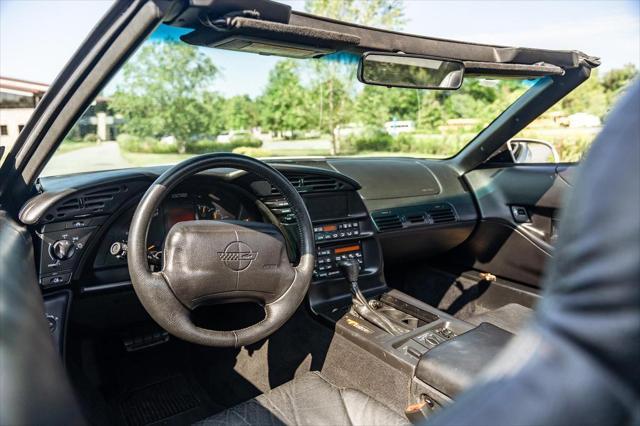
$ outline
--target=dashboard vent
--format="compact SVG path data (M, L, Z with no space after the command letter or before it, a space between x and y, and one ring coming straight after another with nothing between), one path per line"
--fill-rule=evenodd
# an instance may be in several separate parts
M453 209L450 205L445 204L436 206L427 210L428 215L431 217L433 223L436 224L454 222L456 219L455 213Z
M81 203L80 199L76 198L72 198L72 199L66 201L60 205L57 209L58 213L62 213L65 212L79 209L81 205Z
M105 207L105 203L113 200L116 195L121 191L121 187L111 187L87 193L82 198L84 208L90 210L101 209Z
M286 175L287 178L296 189L299 192L321 192L341 190L345 188L345 184L342 182L332 177L316 175ZM271 195L279 195L280 191L272 185L271 190Z
M413 214L408 214L406 217L407 222L411 224L421 224L425 222L425 214L423 213L411 213Z
M457 218L454 207L447 203L439 204L427 204L395 208L390 210L383 210L372 213L372 217L375 222L377 227L380 232L441 224L455 222Z
M398 229L402 229L402 222L397 214L392 214L390 215L377 215L373 217L373 218L378 229L381 232L389 231Z
M336 179L330 177L320 176L306 176L303 181L304 187L306 187L308 191L318 192L325 191L332 191L339 190L344 188L344 184Z
M121 193L127 191L127 185L121 185L104 188L87 192L77 197L72 198L65 201L55 208L55 218L75 217L74 216L90 214L104 211L113 200Z

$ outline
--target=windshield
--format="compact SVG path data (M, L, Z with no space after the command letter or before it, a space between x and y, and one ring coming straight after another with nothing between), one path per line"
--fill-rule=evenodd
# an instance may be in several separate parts
M232 152L258 157L345 156L406 156L443 158L455 155L480 131L536 82L531 80L487 80L466 77L460 90L445 91L393 88L365 85L355 79L359 56L337 53L318 59L291 59L192 46L178 40L181 31L162 25L139 49L105 88L68 134L43 172L45 176L79 172L174 163L194 155L212 152Z

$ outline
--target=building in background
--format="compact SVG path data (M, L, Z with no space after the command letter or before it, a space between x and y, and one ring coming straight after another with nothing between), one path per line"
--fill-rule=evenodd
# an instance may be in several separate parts
M40 83L5 77L0 77L0 146L4 146L6 151L10 150L22 129L34 110L36 105L48 89L48 85Z
M13 78L0 77L0 144L5 150L3 156L12 148L20 132L33 112L37 104L48 89L50 85ZM99 96L85 112L67 137L73 140L85 140L94 142L98 141L115 140L117 133L117 128L123 121L121 117L115 117L111 112L108 106L109 99Z

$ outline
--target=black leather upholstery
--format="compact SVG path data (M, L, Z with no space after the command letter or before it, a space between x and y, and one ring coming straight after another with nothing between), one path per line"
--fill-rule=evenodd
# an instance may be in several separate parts
M339 388L328 382L317 372L309 372L266 393L197 423L202 426L255 425L346 425L389 426L410 424L407 419L358 390Z
M0 211L0 301L0 425L59 424L84 424L81 416L45 318L42 296L38 287L34 264L33 247L31 237L27 230L11 219L4 211Z
M545 279L545 292L530 326L511 340L507 348L482 375L482 379L451 406L429 419L428 425L566 425L603 425L640 424L640 213L640 83L636 82L624 99L610 115L607 124L580 167L575 186L563 212L558 242Z
M516 334L523 328L533 315L533 309L514 303L510 303L494 310L491 310L481 314L471 316L466 321L479 326L482 323L489 323L498 327L511 333Z
M514 335L488 323L482 323L477 327L459 336L438 345L424 354L419 361L415 372L415 376L446 395L453 397L469 386L476 377L507 344Z

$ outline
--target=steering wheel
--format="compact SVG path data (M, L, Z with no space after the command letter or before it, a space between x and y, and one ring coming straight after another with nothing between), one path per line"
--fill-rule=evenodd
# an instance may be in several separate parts
M245 156L226 153L195 156L174 166L158 177L142 197L131 222L128 241L128 267L134 289L144 308L157 323L172 335L193 343L221 347L238 347L256 342L268 336L284 324L293 314L303 300L310 284L315 260L313 231L310 218L302 198L288 180L279 172L261 161ZM268 181L278 189L287 200L298 222L300 259L296 266L290 263L282 234L273 225L255 222L227 222L208 220L179 222L170 229L165 238L163 252L163 269L157 272L150 272L147 256L147 234L153 215L162 201L178 184L196 173L215 168L233 168L250 172ZM229 331L218 331L202 328L193 323L190 313L198 306L207 303L232 303L240 300L252 300L264 305L265 315L263 320L246 328Z

